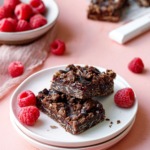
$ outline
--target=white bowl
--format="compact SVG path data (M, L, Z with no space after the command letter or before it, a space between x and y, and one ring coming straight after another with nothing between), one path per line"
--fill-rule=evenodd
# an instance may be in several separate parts
M51 29L49 28L52 28L56 21L58 17L59 13L59 11L58 6L54 0L43 0L43 1L46 6L47 10L45 16L48 22L47 24L43 26L36 29L20 32L0 32L0 44L24 44L29 43L37 39L46 33ZM20 0L23 2L27 3L30 1L28 0ZM3 3L3 0L0 0L0 5L4 4Z

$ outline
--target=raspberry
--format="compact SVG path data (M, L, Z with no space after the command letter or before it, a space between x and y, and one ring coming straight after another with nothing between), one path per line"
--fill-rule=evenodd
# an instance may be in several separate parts
M17 20L12 18L7 18L7 20L9 20L13 25L14 27L14 31L17 25Z
M37 12L42 14L45 13L46 9L45 5L42 0L30 0L29 4L34 8Z
M26 20L30 19L31 15L32 17L33 12L31 6L29 4L21 3L19 4L15 7L15 14L19 20L24 19L22 20Z
M0 6L0 19L7 18L8 17L12 17L13 15L13 10L8 6Z
M11 19L9 18L5 18L1 20L0 23L0 31L5 32L11 32L15 31L15 26Z
M21 123L31 126L33 126L39 117L40 115L39 109L37 107L33 106L29 106L25 107L22 107L18 114L18 117Z
M0 19L6 18L7 16L6 10L4 6L0 6Z
M22 75L24 71L24 67L22 63L18 61L14 61L13 63L12 61L8 67L8 71L9 73L12 77L16 77Z
M11 9L15 9L16 5L18 5L20 2L20 0L4 0L4 4L5 6L9 6Z
M29 23L25 20L19 20L17 24L16 31L23 31L30 30L30 26Z
M18 104L20 107L31 106L32 105L36 105L36 98L33 92L29 90L25 91L24 91L19 94L17 98L18 102Z
M132 60L131 61L128 66L129 70L130 70L135 73L142 73L144 69L144 65L142 59L138 57L137 57Z
M128 108L132 107L135 101L135 98L133 90L130 88L126 88L122 89L116 92L116 94L114 96L114 101L117 106L125 108Z
M64 54L66 47L64 42L60 40L56 39L58 40L53 41L50 46L51 52L56 55L60 55Z
M36 14L30 18L30 25L32 29L35 29L40 27L46 24L47 24L47 19L43 16L40 14Z

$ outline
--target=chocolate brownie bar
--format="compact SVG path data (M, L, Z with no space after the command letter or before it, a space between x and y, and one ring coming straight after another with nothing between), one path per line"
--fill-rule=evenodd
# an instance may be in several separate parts
M124 9L127 5L127 0L92 0L90 4L88 9L88 13L87 17L90 19L97 20L107 21L114 22L118 22L120 20L122 13Z
M51 88L55 90L80 99L85 99L90 98L96 96L104 96L108 95L113 92L114 88L114 83L113 79L115 78L116 74L111 70L106 70L106 72L100 72L97 68L90 66L83 66L85 67L77 66L71 64L66 67L65 70L60 70L53 75L52 84L51 83Z
M136 0L140 6L146 7L150 7L150 0Z
M42 91L40 91L36 97L37 99L37 106L41 111L45 113L50 117L61 125L66 131L71 133L72 134L77 134L81 133L95 125L104 120L105 116L105 112L101 103L97 101L90 99L82 100L72 97L66 95L57 91L51 89L49 90L45 89Z

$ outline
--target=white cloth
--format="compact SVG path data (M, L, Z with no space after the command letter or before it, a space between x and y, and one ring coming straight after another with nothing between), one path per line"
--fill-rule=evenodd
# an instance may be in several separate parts
M53 39L54 40L56 33L56 27L53 27L48 33L38 40L30 44L26 45L13 46L5 45L1 45L0 48L0 99L13 87L17 85L22 81L28 76L32 73L33 69L42 64L46 59L48 55L50 48L49 46ZM23 75L19 76L20 77L12 78L8 73L8 65L13 61L19 61L23 63L24 67L24 71Z

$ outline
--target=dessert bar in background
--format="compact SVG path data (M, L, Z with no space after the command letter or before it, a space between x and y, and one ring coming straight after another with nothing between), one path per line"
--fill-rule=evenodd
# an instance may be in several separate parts
M44 89L44 90L39 92L36 98L37 98L37 106L41 111L45 113L50 117L60 124L66 131L71 133L72 134L77 134L81 133L95 125L104 120L105 116L105 112L101 103L98 101L90 99L83 99L83 100L72 97L59 92L51 89L50 90Z
M143 7L149 7L150 5L150 0L136 0L139 5Z
M143 8L141 10L140 7L146 7L150 7L150 0L91 0L91 1L88 8L87 14L87 18L94 20L106 21L113 22L119 22L122 18L122 16L128 15L129 17L132 13L129 9L133 6L135 10L135 5L137 5L140 11L137 10L137 11L140 15L140 12L143 11ZM128 9L126 9L127 7ZM146 12L146 8L145 9Z
M106 72L101 72L97 69L95 67L89 66L83 66L85 67L77 66L71 64L66 67L65 70L60 70L56 72L53 76L51 87L51 88L55 90L80 99L84 99L91 98L95 96L106 96L110 94L114 91L114 80L116 76L116 72L115 74L112 70L106 70Z
M91 0L91 2L89 6L88 11L87 17L90 19L97 20L107 21L114 22L118 22L120 19L125 8L128 4L128 1L126 0L115 0L117 1L113 0Z

